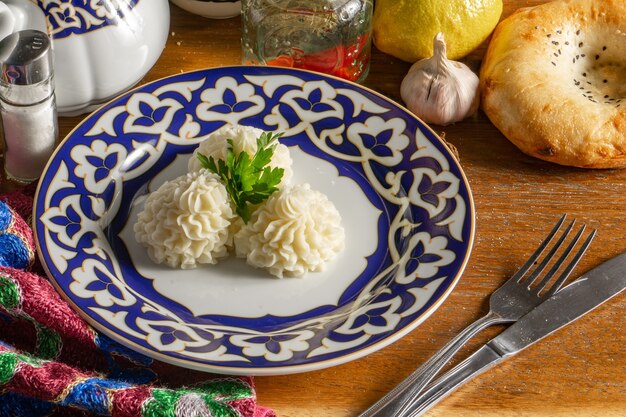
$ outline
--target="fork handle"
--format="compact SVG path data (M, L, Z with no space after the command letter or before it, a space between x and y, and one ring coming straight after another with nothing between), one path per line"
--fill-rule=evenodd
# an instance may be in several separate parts
M464 361L439 378L424 392L410 404L408 408L401 414L393 415L399 417L417 417L421 415L450 394L460 386L474 377L490 369L504 360L504 358L487 344L486 344Z
M360 417L381 417L400 416L407 409L422 390L453 356L474 336L479 332L487 327L500 323L504 323L508 321L490 311L489 313L471 324L451 340L434 355L388 393L359 416Z

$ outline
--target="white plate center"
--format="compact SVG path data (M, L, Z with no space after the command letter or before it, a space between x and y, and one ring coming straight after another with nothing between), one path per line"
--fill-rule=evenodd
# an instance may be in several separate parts
M309 182L312 188L325 193L337 208L341 215L346 234L346 248L335 260L328 263L324 271L307 273L304 277L277 279L265 271L256 269L233 256L215 265L208 265L192 270L172 269L165 265L159 265L150 260L145 249L136 242L132 228L144 204L136 204L133 208L127 224L120 235L126 246L136 270L143 276L151 280L156 291L190 310L195 316L206 315L225 315L251 318L269 315L280 316L291 316L306 312L323 305L336 305L341 295L366 268L367 258L377 249L378 219L381 213L368 199L355 180L339 175L336 167L330 163L310 155L292 146L290 150L294 165L293 183ZM175 178L186 171L188 155L181 155L149 183L149 190L154 191L165 181Z

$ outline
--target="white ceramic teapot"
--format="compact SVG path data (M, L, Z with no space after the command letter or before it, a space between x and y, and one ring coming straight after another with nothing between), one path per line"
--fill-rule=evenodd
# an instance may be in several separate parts
M57 105L60 115L69 116L88 112L136 84L154 64L162 53L169 31L169 4L167 0L0 0L0 38L18 30L35 29L46 31L52 38L55 55L55 70Z

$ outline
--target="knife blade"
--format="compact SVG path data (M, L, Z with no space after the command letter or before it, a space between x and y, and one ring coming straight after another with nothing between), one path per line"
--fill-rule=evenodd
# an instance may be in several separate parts
M483 346L467 359L435 381L419 396L412 401L406 412L396 417L415 417L422 414L465 382L482 373L576 320L620 293L626 288L626 253L622 253L586 273L531 311Z

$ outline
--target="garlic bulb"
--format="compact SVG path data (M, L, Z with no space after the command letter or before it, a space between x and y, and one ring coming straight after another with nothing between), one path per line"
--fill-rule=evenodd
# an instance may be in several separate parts
M463 120L475 112L479 103L479 96L478 92L479 78L471 69L464 64L459 62L448 60L446 56L446 46L442 32L438 33L434 39L434 53L432 57L421 60L413 64L401 85L401 96L409 110L426 122L441 125L446 125Z

